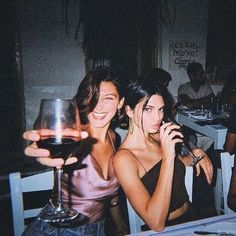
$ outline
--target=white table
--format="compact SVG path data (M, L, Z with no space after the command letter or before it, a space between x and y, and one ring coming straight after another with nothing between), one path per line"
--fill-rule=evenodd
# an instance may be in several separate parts
M236 213L230 213L232 214L222 215L218 216L199 220L167 227L166 226L165 230L159 233L154 231L147 231L139 233L133 234L130 235L135 236L139 236L137 235L146 236L157 236L161 235L170 236L196 236L198 235L193 233L196 231L200 231L221 232L225 232L232 233L236 235Z
M175 120L179 123L185 125L185 126L190 128L193 130L209 137L214 141L214 148L217 149L223 149L223 144L224 146L227 130L227 129L225 126L221 125L200 125L196 123L197 119L190 117L186 114L182 113L183 112L178 111L175 117Z

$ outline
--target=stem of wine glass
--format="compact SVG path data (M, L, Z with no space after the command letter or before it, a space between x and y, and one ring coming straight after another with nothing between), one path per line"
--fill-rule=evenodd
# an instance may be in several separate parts
M180 144L183 146L181 147L185 148L185 149L193 158L197 158L196 157L192 151L193 150L191 150L186 146L184 142Z
M57 187L57 202L56 211L61 212L59 211L63 210L62 204L62 200L61 185L61 179L63 172L62 168L58 168L56 171Z

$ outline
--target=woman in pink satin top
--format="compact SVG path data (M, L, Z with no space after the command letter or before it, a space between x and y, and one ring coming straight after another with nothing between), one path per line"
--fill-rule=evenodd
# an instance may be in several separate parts
M81 142L81 147L84 147L84 151L79 150L78 159L74 157L69 158L65 164L62 186L62 194L63 204L68 205L73 209L86 216L87 221L83 222L76 221L74 225L65 226L51 225L37 219L26 228L23 235L78 235L105 236L104 221L109 209L116 226L116 235L124 235L127 233L126 226L121 217L118 202L117 191L119 186L113 170L112 161L115 151L114 143L115 135L113 131L109 128L112 120L123 105L124 98L121 95L121 88L117 76L113 70L107 67L99 67L89 72L82 81L74 98L79 108L81 122L83 126L83 130L80 135L84 138ZM27 140L35 141L25 149L26 155L36 157L41 164L53 167L63 166L64 162L62 158L52 159L48 150L37 148L36 141L40 138L35 129L24 133L23 137ZM86 168L73 169L77 162L83 165ZM53 202L53 196L50 202L44 210L49 211Z

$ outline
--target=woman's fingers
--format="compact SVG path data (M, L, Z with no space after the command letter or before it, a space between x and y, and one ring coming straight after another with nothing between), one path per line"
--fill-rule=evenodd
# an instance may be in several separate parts
M23 137L25 140L32 141L38 141L40 139L40 135L39 135L37 130L29 130L31 131L27 131L23 133Z
M64 165L69 165L77 162L79 160L75 157L71 157L67 159L65 163L64 164L64 160L62 158L58 158L42 157L38 157L37 160L39 162L43 165L45 165L51 167L61 168Z
M43 149L37 148L37 147L36 143L34 143L29 146L25 148L25 153L27 156L40 157L47 157L51 154L50 153L47 149Z
M84 139L88 137L88 132L84 131L81 131L81 138Z
M59 168L64 164L64 160L61 158L57 158L53 159L49 157L39 157L38 156L37 161L43 165L47 165L46 166Z
M26 147L24 153L28 156L32 157L36 157L38 162L46 166L59 168L65 164L65 165L69 165L74 163L78 161L79 160L75 157L71 157L67 159L65 163L63 159L61 158L52 158L51 159L49 150L45 149L38 148L36 142L40 139L40 135L44 136L48 136L53 135L53 131L47 129L43 129L39 130L32 130L24 132L23 137L24 139L29 141L33 141L33 143L27 147ZM63 131L63 135L66 135L76 137L80 137L84 139L88 137L88 132L84 131L79 132L81 131L70 129L66 129Z
M65 165L69 165L77 162L79 160L75 157L71 157L66 160Z
M196 175L199 176L201 169L202 168L204 172L207 179L207 183L208 181L209 185L212 181L213 175L213 168L212 164L207 156L203 158L196 166Z
M43 129L39 130L33 130L27 131L23 133L23 137L25 140L32 141L38 141L40 139L40 135L43 136L47 136L54 135L54 132L50 130L46 129ZM64 129L62 133L63 135L68 136L79 137L79 136L83 139L87 138L88 136L88 132L84 131L80 131L72 129Z

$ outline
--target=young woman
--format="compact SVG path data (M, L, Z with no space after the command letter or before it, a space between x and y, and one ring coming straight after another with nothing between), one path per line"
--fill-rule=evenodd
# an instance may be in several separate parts
M114 167L116 175L128 199L135 210L145 222L150 229L157 231L162 231L166 225L179 223L196 219L198 217L191 205L185 186L184 177L185 179L185 166L183 162L187 165L192 165L192 158L189 156L179 159L176 154L176 145L182 142L183 135L179 130L179 126L170 122L163 123L164 113L164 105L165 90L148 80L144 78L135 80L128 86L125 97L126 105L125 109L129 119L129 130L127 135L117 152L113 160ZM195 165L197 172L199 176L201 165L210 184L212 177L212 166L207 156ZM200 148L193 151L196 156L206 155Z
M104 220L108 209L111 208L111 213L117 226L117 235L124 235L126 231L125 225L120 215L118 204L117 192L119 185L114 173L112 162L113 156L115 152L114 141L115 136L113 131L109 129L110 124L117 112L122 107L124 98L121 95L121 91L117 76L112 70L106 67L100 67L88 73L81 83L74 98L79 108L81 121L84 126L84 130L89 134L89 138L82 141L84 150L80 151L78 158L84 155L82 162L86 167L82 169L74 169L71 175L70 188L71 192L69 193L69 188L67 180L67 174L63 174L62 191L63 202L67 205L70 198L70 207L87 217L87 222L76 223L71 227L60 227L36 220L26 229L23 235L80 235L101 236L106 235L104 229ZM51 159L49 151L44 149L38 149L36 143L27 147L25 151L26 155L36 157L39 162L45 165L56 167L64 164L63 159ZM36 130L24 132L24 138L32 141L36 141L40 138ZM71 164L77 161L76 156L68 160L67 164ZM50 202L44 210L50 210ZM82 133L83 137L87 133Z

